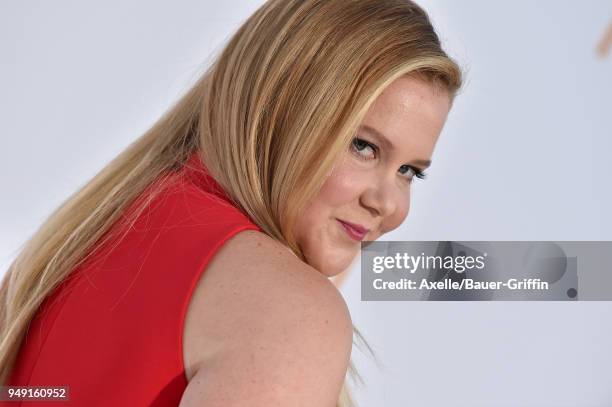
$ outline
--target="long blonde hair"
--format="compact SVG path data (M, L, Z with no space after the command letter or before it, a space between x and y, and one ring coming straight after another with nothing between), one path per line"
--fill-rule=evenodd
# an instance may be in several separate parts
M236 32L219 55L192 88L147 131L55 210L25 244L5 275L0 288L0 383L6 383L30 321L45 298L97 247L103 243L101 238L142 191L173 170L179 168L193 151L199 151L207 168L237 206L271 237L283 243L300 259L306 261L291 230L299 212L319 190L337 159L348 147L358 126L369 107L386 86L403 74L416 75L447 90L453 98L461 84L461 70L444 52L425 12L409 0L270 0L253 13ZM345 382L337 406L354 406ZM351 360L349 372L353 378L359 377ZM356 327L353 332L365 343Z

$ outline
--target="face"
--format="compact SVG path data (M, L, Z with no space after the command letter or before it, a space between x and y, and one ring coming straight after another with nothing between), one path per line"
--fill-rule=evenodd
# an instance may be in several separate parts
M300 215L296 225L296 239L306 258L308 264L329 277L339 274L350 266L359 252L361 240L371 241L396 228L404 221L409 213L411 185L428 166L436 143L444 124L450 108L450 98L447 92L412 76L403 76L390 84L379 96L368 111L350 147L336 163L332 172L317 195Z

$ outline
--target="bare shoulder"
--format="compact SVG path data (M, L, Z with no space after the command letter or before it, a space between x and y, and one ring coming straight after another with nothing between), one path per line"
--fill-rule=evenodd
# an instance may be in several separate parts
M264 234L256 231L242 231L223 244L208 265L193 294L188 308L183 337L185 367L189 383L180 407L189 407L198 405L229 406L248 404L254 406L334 406L348 367L352 344L352 325L350 315L343 297L328 278L293 255L286 247Z

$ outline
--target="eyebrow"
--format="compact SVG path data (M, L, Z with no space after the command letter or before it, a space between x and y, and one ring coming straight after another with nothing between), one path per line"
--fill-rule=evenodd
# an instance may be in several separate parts
M381 132L374 128L367 125L361 125L360 127L375 136L381 143L385 145L385 147L391 150L395 150L395 145L386 137ZM412 164L421 166L423 168L428 168L431 164L431 160L416 159L407 164Z

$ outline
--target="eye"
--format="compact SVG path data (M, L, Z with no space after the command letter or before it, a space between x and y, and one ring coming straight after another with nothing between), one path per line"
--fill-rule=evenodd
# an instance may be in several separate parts
M352 147L355 151L357 155L360 159L366 160L370 160L376 157L369 158L369 154L367 152L369 148L372 152L372 154L376 154L378 151L378 147L371 143L359 138L354 138L352 142Z
M425 179L427 174L418 169L418 168L407 165L402 165L400 168L400 173L402 169L406 170L407 171L402 173L404 174L408 174L409 175L405 178L408 178L411 182L414 176L415 176L420 179Z
M379 152L379 147L365 140L355 137L352 142L352 148L357 156L362 160L368 161L376 158L376 157ZM402 175L402 176L410 181L416 176L417 178L422 179L426 178L427 174L415 167L408 165L402 165L399 171Z

